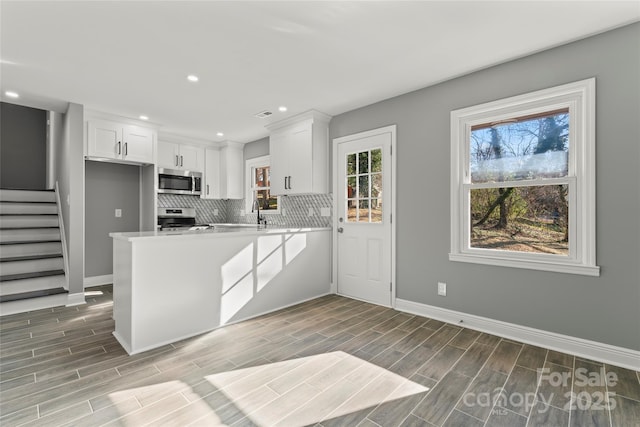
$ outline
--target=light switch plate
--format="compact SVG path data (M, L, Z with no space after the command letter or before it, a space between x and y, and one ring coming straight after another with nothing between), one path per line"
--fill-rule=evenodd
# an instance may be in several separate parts
M214 209L213 211L213 215L216 216L219 214L219 210L218 209Z
M313 208L309 208L308 215L309 217L314 216L315 213Z
M122 209L115 209L115 217L118 218L122 217Z

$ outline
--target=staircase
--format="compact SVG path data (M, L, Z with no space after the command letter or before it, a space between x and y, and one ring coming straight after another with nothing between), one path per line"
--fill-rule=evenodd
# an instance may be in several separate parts
M0 189L0 315L5 315L67 304L66 281L57 203L55 190L45 190L41 191Z

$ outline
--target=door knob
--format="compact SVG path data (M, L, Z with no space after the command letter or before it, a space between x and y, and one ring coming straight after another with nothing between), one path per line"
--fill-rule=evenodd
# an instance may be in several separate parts
M339 227L337 230L338 233L343 233L344 231L343 227Z

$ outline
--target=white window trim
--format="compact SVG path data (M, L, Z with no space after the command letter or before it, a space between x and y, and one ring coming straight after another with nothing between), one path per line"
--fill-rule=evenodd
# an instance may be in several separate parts
M595 147L595 78L581 81L457 110L451 112L451 248L448 260L455 261L595 276L599 276L600 270L596 264ZM551 110L568 106L570 111L569 176L558 181L571 187L569 199L569 240L570 252L568 256L525 253L510 251L503 251L470 247L469 226L470 217L467 194L471 188L482 188L480 184L471 184L469 169L469 136L473 125L501 120L520 115ZM540 181L527 181L521 185L530 185ZM544 180L545 185L553 180Z
M251 214L253 209L252 204L253 189L252 186L253 178L251 172L253 168L258 167L270 166L270 155L266 155L246 160L245 163L245 181L246 185L245 192L245 214ZM261 215L281 214L281 197L277 195L278 203L278 209L272 210L259 210Z

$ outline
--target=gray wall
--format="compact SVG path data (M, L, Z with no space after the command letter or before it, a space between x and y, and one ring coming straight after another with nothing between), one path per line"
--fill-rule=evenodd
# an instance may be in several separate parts
M85 161L85 277L109 275L113 273L112 260L112 238L107 234L114 232L138 231L140 220L140 166L101 162ZM115 218L115 209L122 209L122 217Z
M397 123L397 297L408 300L632 349L640 350L640 129L640 23L616 30L500 65L334 117L330 124L330 137L334 138ZM596 76L597 104L597 261L601 268L601 277L592 277L452 262L448 261L449 239L450 110L550 87ZM448 294L445 298L437 296L437 281L448 282Z
M245 144L243 148L244 158L245 161L250 159L267 155L270 153L269 144L269 137L267 137Z
M47 126L47 113L43 110L1 102L0 107L0 187L5 188L40 190L46 188L47 174L47 148L46 144Z
M62 212L68 256L69 270L67 274L70 294L80 294L84 292L84 223L83 219L84 209L84 160L83 153L84 109L82 105L70 103L65 115L52 114L51 118L55 120L54 129L61 129L55 133L61 139L54 141L55 147L53 151L55 170L55 178L59 186Z

